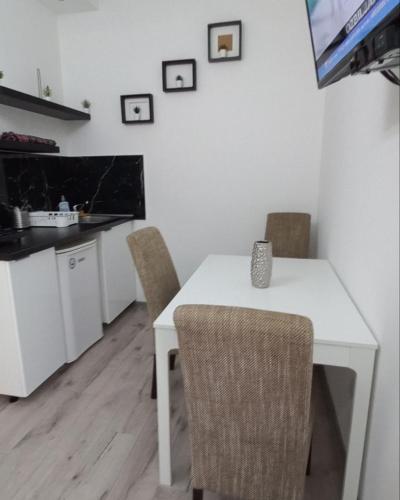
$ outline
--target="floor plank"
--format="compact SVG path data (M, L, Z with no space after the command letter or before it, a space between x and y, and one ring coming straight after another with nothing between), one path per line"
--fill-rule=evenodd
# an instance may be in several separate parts
M7 397L0 397L0 500L191 500L190 479L190 458L181 374L178 366L171 374L172 426L174 477L173 488L158 486L157 426L155 402L149 398L154 347L153 338L144 304L136 304L130 308L105 330L105 336L76 362L61 369L27 399L9 405ZM331 410L322 387L319 387L318 408L314 437L312 474L306 481L305 500L339 500L344 458ZM203 500L223 500L217 495L207 492Z

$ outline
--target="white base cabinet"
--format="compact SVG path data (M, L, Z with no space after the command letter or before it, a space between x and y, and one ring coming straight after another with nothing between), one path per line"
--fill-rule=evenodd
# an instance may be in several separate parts
M22 397L26 397L66 362L65 340L60 298L55 252L54 247L31 255L21 260L9 262L0 261L0 394Z
M127 242L127 236L133 232L133 220L117 226L97 234L100 277L102 297L102 315L104 323L109 324L131 304L136 300L136 272Z
M41 384L67 361L67 352L55 248L50 248L16 261L0 261L0 394L21 397L27 397ZM133 221L129 221L100 232L96 236L98 247L98 266L94 264L100 276L101 314L103 322L109 324L125 309L136 300L136 273L126 238L133 230ZM88 300L75 297L80 300L83 307L87 306ZM102 326L98 320L100 333ZM77 330L82 325L76 324ZM100 316L99 308L96 317Z

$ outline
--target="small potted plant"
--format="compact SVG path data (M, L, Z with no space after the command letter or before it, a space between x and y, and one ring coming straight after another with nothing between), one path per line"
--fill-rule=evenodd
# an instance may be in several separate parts
M43 95L44 99L48 100L49 102L51 99L52 93L52 89L47 85L43 90Z
M82 106L85 112L89 113L90 112L91 102L89 100L85 99L81 102Z
M221 44L223 45L220 45L218 50L220 57L225 58L227 57L228 53L228 48L225 44Z
M181 75L177 75L176 78L176 87L179 88L183 88L184 84L184 80L182 76Z
M134 118L136 121L140 121L141 117L141 108L139 106L135 106L133 110L134 114Z

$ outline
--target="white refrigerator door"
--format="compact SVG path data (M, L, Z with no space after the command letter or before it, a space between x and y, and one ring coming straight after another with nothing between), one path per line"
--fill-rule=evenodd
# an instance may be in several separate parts
M67 361L71 362L75 360L93 344L99 340L103 334L102 327L101 304L96 242L92 241L75 247L57 252L57 258L59 270L61 295L66 337Z

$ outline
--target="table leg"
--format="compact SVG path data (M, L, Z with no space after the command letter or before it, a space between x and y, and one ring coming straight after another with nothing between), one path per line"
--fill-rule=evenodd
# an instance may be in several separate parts
M170 486L172 483L171 460L171 446L170 423L170 398L169 375L169 349L166 332L162 330L155 331L157 382L158 438L159 470L160 484Z
M361 349L351 348L350 357L350 363L349 367L354 370L356 374L352 416L345 471L342 500L357 500L358 496L360 479L363 457L367 425L374 367L375 351L367 349Z

